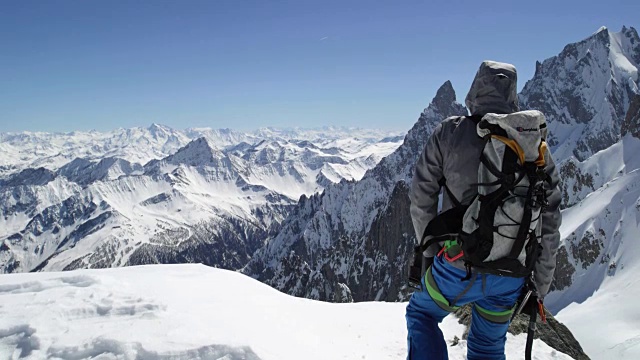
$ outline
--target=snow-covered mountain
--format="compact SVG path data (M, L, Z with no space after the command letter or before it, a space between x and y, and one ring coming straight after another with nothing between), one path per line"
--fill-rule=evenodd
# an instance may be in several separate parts
M169 156L195 139L205 138L219 149L225 149L244 143L254 145L264 140L275 141L311 141L320 148L329 149L336 147L356 156L358 149L369 155L377 152L375 147L380 147L383 156L393 150L385 151L385 146L378 143L399 143L398 137L401 133L397 132L352 128L330 127L315 129L286 129L266 128L247 133L226 129L194 128L183 130L176 130L163 125L153 124L147 128L119 129L105 133L97 131L62 133L23 132L19 133L0 133L0 150L3 155L0 159L0 179L19 171L30 168L34 169L43 167L54 171L77 158L88 160L93 162L108 158L118 158L133 163L143 164ZM351 142L352 147L345 146Z
M528 82L520 96L523 108L542 109L547 116L555 159L562 177L563 204L567 209L565 214L581 220L568 220L562 231L564 243L560 250L553 288L556 292L549 297L551 308L556 312L573 302L582 302L607 283L600 281L622 249L620 241L633 241L640 232L638 221L621 220L621 216L633 217L638 208L628 207L612 216L613 206L589 206L589 212L579 210L593 198L608 204L611 197L618 203L622 197L635 204L636 195L623 193L635 180L635 174L640 168L640 142L632 136L639 133L638 66L640 62L640 40L635 29L624 27L620 33L613 33L604 28L585 40L565 47L561 54L538 64L536 75ZM452 87L446 84L438 92L436 98L407 136L402 146L355 183L342 183L328 187L323 194L303 199L284 222L282 231L255 255L243 272L290 294L329 301L400 300L407 296L404 290L407 256L415 239L409 216L407 194L414 163L433 127L447 116L465 114L466 110L456 102ZM609 338L609 345L617 347L614 352L598 347L598 358L611 358L612 353L625 353L631 358L637 357L631 348L640 336L640 332L632 330L619 338ZM626 184L621 190L605 190L617 182ZM621 314L613 320L629 325L629 320ZM627 234L617 230L621 223L627 224ZM632 279L620 280L628 287ZM634 303L631 294L627 297L630 304ZM595 196L604 191L608 196ZM608 223L604 227L593 223ZM575 228L567 233L568 225Z
M567 46L561 55L544 62L557 61L564 55L577 51L586 57L580 62L580 73L572 73L574 87L570 92L548 86L547 104L574 103L589 104L585 109L597 110L587 123L558 121L551 105L550 129L557 132L556 156L561 174L564 210L561 232L563 243L559 250L558 264L547 304L554 312L558 312L558 318L570 327L589 355L596 359L639 359L640 328L636 325L640 314L635 305L639 294L635 291L640 270L637 265L638 251L637 239L640 232L640 191L638 187L640 163L640 96L637 89L638 81L637 69L640 62L640 42L636 29L623 27L621 33L612 33L604 29L582 42ZM555 69L552 73L558 76L560 85L566 83L560 75L563 70ZM608 62L595 55L603 52L608 53ZM600 324L602 331L592 332L593 323ZM584 95L578 103L572 96L578 93ZM603 70L600 77L590 77L598 72L593 69ZM601 316L604 307L610 307L605 317ZM603 88L603 78L608 81Z
M0 134L0 150L7 154L0 162L0 230L0 262L4 272L122 266L147 263L198 262L242 271L280 290L296 296L339 302L373 300L406 300L406 263L415 239L409 214L408 191L414 164L432 130L445 116L466 114L466 109L456 102L452 85L446 82L403 140L392 134L329 128L314 130L264 128L250 135L226 130L193 129L181 132L155 125L148 129L119 130L107 135L93 132L72 134ZM640 97L638 71L640 60L640 39L635 29L624 27L618 34L603 28L583 41L567 45L559 55L537 64L536 73L520 94L521 108L541 109L547 117L550 131L549 139L562 180L564 219L558 265L547 304L574 331L588 353L596 359L639 358L640 312L635 309L638 248L635 242L640 232L638 173L640 169ZM606 323L606 338L589 334L593 323Z
M46 359L79 360L101 359L248 360L405 359L407 354L404 314L406 303L386 303L330 304L288 296L239 273L190 264L132 267L118 269L82 270L74 272L0 275L0 358L34 360ZM442 327L451 359L465 359L467 341L461 340L465 327L452 315L444 320ZM567 360L572 358L551 348L540 340L534 340L533 357L540 360ZM527 336L507 334L506 352L509 359L522 358Z
M549 125L549 141L556 159L565 159L573 156L580 160L584 160L597 152L610 146L619 140L621 126L632 97L636 94L640 94L638 70L640 66L640 37L633 27L623 27L620 32L612 32L604 27L583 41L567 45L559 55L537 63L534 77L526 83L520 95L521 107L527 109L539 109L546 115Z
M408 212L407 192L414 164L433 127L447 116L466 114L466 109L455 103L455 95L450 84L444 84L433 102L407 136L403 145L356 183L342 183L330 187L322 194L302 201L286 221L283 230L255 256L244 271L261 280L290 294L333 301L353 300L402 300L406 258L414 237ZM585 157L614 144L620 137L620 131L630 100L637 91L640 44L636 30L625 27L619 34L603 29L579 43L569 45L557 56L538 64L536 75L525 86L521 95L522 108L539 108L546 113L551 131L549 139L555 150L554 155L563 176L564 206L572 205L614 177L624 168L635 169L636 165L627 159L612 160L593 179L587 164L579 166L576 156ZM583 148L584 144L591 143L593 134L610 134L598 140L598 147Z
M547 304L552 311L558 312L557 317L573 330L574 334L584 347L586 353L594 359L640 359L640 328L638 322L640 311L637 306L637 300L640 295L640 247L638 243L640 236L640 170L638 155L640 148L640 139L627 134L620 142L602 151L578 166L583 173L593 176L596 190L564 212L561 230L563 245L560 249L553 292L547 297ZM593 332L593 325L597 323L599 331ZM626 160L622 167L621 160Z
M393 153L384 159L358 182L343 182L328 186L323 193L303 198L287 219L278 235L257 252L243 271L280 290L293 295L329 301L397 300L404 297L406 262L415 239L409 214L408 187L415 163L425 144L428 136L442 119L449 116L467 114L466 108L456 102L454 89L449 81L438 90L434 99L405 138L403 144Z
M118 157L90 158L77 158L61 166L30 168L11 172L0 180L0 265L3 272L108 267L150 263L201 262L209 265L233 269L242 267L270 234L275 234L288 211L302 195L311 196L333 182L358 179L384 156L400 145L400 140L392 133L363 130L320 138L312 131L308 139L295 139L305 133L301 130L297 132L289 131L269 139L255 139L229 131L217 132L225 135L228 141L241 141L232 145L222 140L213 140L211 135L194 139L164 158L151 160L143 166ZM136 142L156 151L169 148L164 140L181 138L179 132L154 125ZM154 135L158 143L145 143L149 133ZM127 148L114 145L110 150L127 153ZM57 153L55 159L69 158L66 153ZM142 131L134 128L129 134ZM85 141L82 135L76 143Z

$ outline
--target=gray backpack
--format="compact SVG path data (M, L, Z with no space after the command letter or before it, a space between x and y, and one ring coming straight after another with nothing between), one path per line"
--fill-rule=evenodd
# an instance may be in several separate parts
M482 272L514 277L526 277L530 275L541 250L540 239L540 217L547 205L547 188L545 184L549 179L546 170L545 156L547 151L546 138L546 123L544 115L538 111L522 111L509 114L486 114L481 119L471 117L477 124L477 132L485 141L478 170L477 195L469 206L461 204L446 186L446 179L441 179L440 184L448 193L455 206L435 217L428 225L419 244L414 249L413 261L409 268L409 286L419 288L421 278L429 264L424 261L423 252L432 245L445 243L440 252L450 261L463 259L467 270L467 280L471 275L471 267Z
M506 114L486 114L477 125L478 135L486 139L478 171L478 195L465 211L462 221L462 229L459 235L459 240L466 264L486 272L509 276L524 277L530 274L540 250L540 218L547 205L545 182L548 178L545 167L546 141L546 123L544 115L538 111L533 110Z

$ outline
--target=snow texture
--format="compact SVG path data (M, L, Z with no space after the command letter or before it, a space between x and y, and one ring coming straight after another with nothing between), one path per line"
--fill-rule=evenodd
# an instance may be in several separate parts
M101 270L83 270L61 273L13 274L0 276L0 359L116 360L197 359L240 360L335 359L406 359L405 303L330 304L288 296L239 273L211 268L200 265L155 265ZM444 339L451 345L455 337L462 338L464 327L452 315L443 322ZM541 360L571 358L536 340L533 349L534 358ZM507 358L520 358L524 348L526 335L507 336ZM465 359L466 341L462 340L449 347L450 359Z

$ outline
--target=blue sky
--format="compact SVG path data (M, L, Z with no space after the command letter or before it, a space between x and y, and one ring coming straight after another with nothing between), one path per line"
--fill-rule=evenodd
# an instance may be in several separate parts
M535 62L556 55L566 44L584 39L603 25L617 32L623 25L639 27L640 1L466 1L278 1L274 0L146 1L107 1L7 0L0 2L0 132L35 131L111 130L120 127L147 126L155 122L176 128L205 127L249 130L266 126L287 127L336 125L408 130L442 83L451 79L461 102L481 61L489 59L513 63L519 71L519 88L534 75Z

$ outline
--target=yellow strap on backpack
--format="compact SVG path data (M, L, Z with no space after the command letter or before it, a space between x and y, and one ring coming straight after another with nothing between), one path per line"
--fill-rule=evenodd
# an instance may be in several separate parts
M525 155L523 150L520 146L515 140L509 139L505 137L497 135L491 135L491 137L502 142L510 148L518 155L520 162L521 165L524 165L525 161Z
M502 142L510 148L517 154L521 164L525 164L525 155L523 150L519 144L515 140L509 139L505 137L497 135L491 135L491 137ZM545 166L545 155L548 150L547 142L541 141L539 148L539 155L535 163L539 167Z

